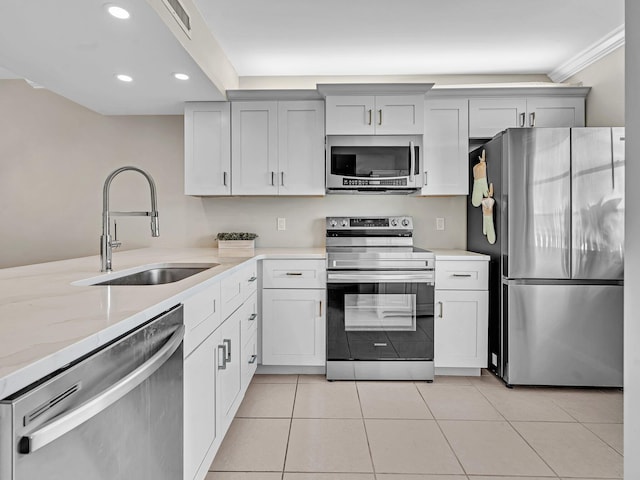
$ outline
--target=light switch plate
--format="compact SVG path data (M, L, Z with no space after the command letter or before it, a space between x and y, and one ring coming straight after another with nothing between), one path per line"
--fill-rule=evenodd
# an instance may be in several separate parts
M437 217L439 218L436 218L436 230L440 231L444 231L445 229L445 219L441 217Z
M286 230L286 218L277 218L277 229L278 231L282 231Z

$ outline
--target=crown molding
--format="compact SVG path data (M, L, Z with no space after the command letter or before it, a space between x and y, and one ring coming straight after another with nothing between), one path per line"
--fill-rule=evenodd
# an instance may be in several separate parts
M623 24L611 32L589 47L563 63L547 74L553 82L559 83L564 81L625 44L625 25Z

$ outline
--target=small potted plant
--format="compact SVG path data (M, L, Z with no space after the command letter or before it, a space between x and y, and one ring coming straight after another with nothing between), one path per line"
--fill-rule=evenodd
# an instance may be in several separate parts
M254 233L238 232L222 232L217 234L218 246L219 249L248 249L253 250L255 246L255 239L259 236Z

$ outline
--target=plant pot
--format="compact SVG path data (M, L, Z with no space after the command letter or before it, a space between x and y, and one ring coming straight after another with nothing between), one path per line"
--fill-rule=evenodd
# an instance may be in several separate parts
M246 250L254 250L255 246L255 240L218 240L218 249L222 250L226 249L230 249L239 250L237 249Z

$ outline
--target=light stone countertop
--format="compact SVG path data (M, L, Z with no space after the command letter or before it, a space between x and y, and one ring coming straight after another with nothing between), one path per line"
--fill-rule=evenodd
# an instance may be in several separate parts
M0 399L4 398L140 325L229 274L246 261L268 258L285 259L325 259L325 248L257 248L251 257L239 251L220 251L211 248L167 249L149 248L113 253L114 273L148 264L172 262L189 263L219 263L220 265L175 283L149 286L76 286L71 283L100 275L100 257L96 256L4 269L0 269Z
M490 261L490 256L488 255L464 250L444 249L430 249L435 255L437 260L478 261Z

